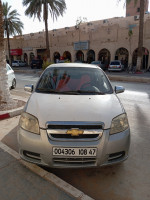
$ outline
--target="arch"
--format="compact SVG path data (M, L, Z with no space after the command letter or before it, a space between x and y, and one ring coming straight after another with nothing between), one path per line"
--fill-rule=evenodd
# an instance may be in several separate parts
M53 57L54 62L57 63L58 60L60 60L60 53L58 52L54 52Z
M143 47L142 50L142 66L141 64L142 68L143 69L147 69L148 67L149 52L147 48ZM132 65L136 65L137 63L138 49L138 48L134 50L132 57Z
M71 63L72 58L71 60L71 53L69 51L65 51L63 54L64 61L65 60L69 60Z
M122 47L118 49L117 48L115 56L115 60L120 60L126 69L128 65L129 53L127 49L123 47Z
M95 51L91 49L91 51L90 49L87 53L87 63L92 63L90 62L95 61Z
M76 56L76 60L79 61L83 62L84 60L84 54L80 49L78 52L77 50Z
M111 59L111 55L109 50L105 48L103 49L101 49L98 54L98 60L102 62L102 64L105 64L107 68L109 64Z

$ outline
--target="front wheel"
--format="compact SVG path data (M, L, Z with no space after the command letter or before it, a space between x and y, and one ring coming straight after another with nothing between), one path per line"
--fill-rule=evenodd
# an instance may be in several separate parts
M11 88L14 89L16 88L16 79L13 79Z

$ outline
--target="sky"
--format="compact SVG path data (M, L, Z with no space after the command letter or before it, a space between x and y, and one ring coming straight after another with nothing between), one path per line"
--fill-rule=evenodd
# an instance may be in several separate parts
M124 6L124 0L122 0L118 5L118 0L65 0L67 9L66 10L62 18L61 16L57 18L57 22L55 19L54 23L50 15L49 16L48 25L48 29L50 30L62 28L67 27L74 26L76 25L76 21L79 17L83 18L87 18L87 22L99 20L116 17L125 17L125 14L126 10ZM23 7L22 2L22 0L2 0L2 2L8 2L8 5L12 6L12 10L16 9L17 11L20 15L20 19L23 23L24 25L23 34L25 34L37 32L45 30L45 28L43 20L39 21L38 19L30 18L24 14L26 7Z

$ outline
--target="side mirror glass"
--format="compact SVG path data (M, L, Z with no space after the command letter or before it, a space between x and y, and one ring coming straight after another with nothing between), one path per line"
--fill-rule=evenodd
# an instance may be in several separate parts
M115 86L115 92L116 94L121 93L123 93L125 90L126 89L122 86Z
M25 85L24 88L24 90L28 92L32 92L34 88L34 85Z

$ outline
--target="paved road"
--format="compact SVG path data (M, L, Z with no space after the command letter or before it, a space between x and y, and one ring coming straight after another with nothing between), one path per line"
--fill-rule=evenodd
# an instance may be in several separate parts
M149 144L150 138L150 89L149 84L130 83L118 82L112 82L113 85L121 85L125 86L126 90L124 93L118 95L120 98L127 112L131 129L131 140L130 155L127 161L120 165L113 166L96 169L48 169L52 172L61 178L95 199L98 200L109 200L107 199L116 200L142 200L140 199L149 200L150 198L150 177L149 179L150 171L150 146ZM15 90L23 91L21 84L23 85L26 81L31 80L34 84L37 77L33 76L29 76L17 75L17 82L21 81ZM3 138L3 141L14 148L16 148L16 129L13 134L14 135L10 134ZM12 93L16 91L14 90Z
M15 89L11 90L11 94L14 95L16 95L27 98L30 96L30 93L24 91L24 86L30 84L36 85L37 80L38 82L39 76L35 74L28 75L30 74L19 74L17 73L15 74L16 78L17 84Z

